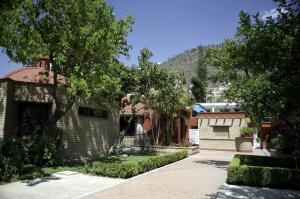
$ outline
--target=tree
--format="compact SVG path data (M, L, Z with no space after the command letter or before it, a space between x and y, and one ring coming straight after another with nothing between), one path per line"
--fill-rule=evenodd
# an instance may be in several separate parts
M206 57L206 61L218 67L219 71L218 77L219 81L230 84L229 88L226 92L226 97L234 101L241 103L244 109L252 118L255 123L259 124L263 118L269 116L283 120L290 126L290 130L296 132L299 139L299 128L289 122L289 118L300 116L300 95L299 91L300 83L300 3L298 0L285 1L281 0L277 9L277 14L275 18L269 17L264 19L258 14L252 16L242 11L240 13L240 24L234 38L227 41L218 48L209 50Z
M141 50L139 58L139 68L136 69L135 73L136 79L135 88L132 93L133 93L133 103L141 102L143 103L152 110L152 118L155 118L155 124L152 124L152 135L153 143L158 144L160 135L161 126L160 122L161 122L160 118L166 118L166 123L167 133L165 142L170 144L173 127L173 123L174 115L178 109L183 108L187 105L189 100L190 100L190 96L187 90L184 86L185 83L183 74L176 74L159 67L159 65L151 62L150 59L153 55L151 51L145 48ZM154 132L154 125L156 128L156 132Z
M49 56L50 63L47 67L47 75L53 74L52 78L54 83L52 91L52 95L56 105L56 109L45 125L53 125L70 109L78 97L82 95L88 100L92 100L100 106L111 106L116 105L122 94L122 84L121 79L126 75L126 71L123 65L116 60L119 55L123 55L127 56L129 47L126 40L126 36L131 30L133 19L129 16L123 19L117 20L113 13L113 7L107 6L104 0L55 0L51 1L45 0L39 0L35 1L29 0L15 0L1 6L2 11L0 15L0 45L5 51L11 60L22 63L25 65L32 65L37 62L38 58L42 56ZM63 102L59 96L61 88L65 89L68 94L68 99ZM60 76L68 77L66 85L62 85L59 81Z
M193 76L191 80L192 86L191 91L194 97L197 102L205 102L206 98L206 87L203 81L200 80L197 76Z
M205 62L204 63L205 52L204 48L201 46L199 46L198 49L199 53L199 57L197 69L197 75L192 77L191 82L193 86L192 86L191 90L194 97L197 102L205 102L206 98L207 90L206 92L207 82L207 66Z

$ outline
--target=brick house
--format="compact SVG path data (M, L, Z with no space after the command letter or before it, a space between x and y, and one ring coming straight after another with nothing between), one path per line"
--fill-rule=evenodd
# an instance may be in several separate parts
M55 104L50 92L53 85L53 79L51 79L51 72L46 78L43 74L45 64L47 64L47 59L41 58L37 64L31 67L24 67L10 73L0 79L0 140L11 137L21 137L30 134L34 125L46 119L55 109ZM99 111L83 102L83 100L79 98L68 112L57 122L57 126L64 131L64 141L66 145L66 155L98 155L107 151L112 145L118 141L119 121L119 110ZM66 99L65 91L61 91L62 100ZM65 82L65 78L61 77L59 81Z

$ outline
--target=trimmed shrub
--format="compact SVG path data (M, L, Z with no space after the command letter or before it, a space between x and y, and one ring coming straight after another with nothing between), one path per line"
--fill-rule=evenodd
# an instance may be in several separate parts
M241 162L239 163L242 165L254 166L273 167L288 168L295 169L296 167L296 159L289 157L273 157L261 156L243 155L237 155Z
M255 186L272 187L281 188L289 188L300 189L300 170L295 168L295 161L290 161L294 158L275 158L259 156L236 155L231 162L228 169L227 183L232 184L244 185ZM280 168L280 166L284 166L286 168Z
M154 169L163 166L177 161L185 158L189 155L185 149L184 151L176 152L152 157L146 160L135 162L125 163L115 162L117 163L112 163L94 162L92 168L93 169L88 169L88 172L93 173L97 175L112 177L127 178L129 178L137 175Z

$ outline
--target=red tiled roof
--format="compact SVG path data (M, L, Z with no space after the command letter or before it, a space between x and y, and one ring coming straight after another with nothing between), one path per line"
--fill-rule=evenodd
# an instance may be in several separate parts
M37 63L37 64L31 67L23 67L9 73L4 76L3 79L6 78L8 78L17 81L25 82L38 83L53 84L53 73L51 70L47 76L45 66L47 60L43 58ZM61 83L65 83L66 82L66 78L62 76L59 75L58 77L58 81Z

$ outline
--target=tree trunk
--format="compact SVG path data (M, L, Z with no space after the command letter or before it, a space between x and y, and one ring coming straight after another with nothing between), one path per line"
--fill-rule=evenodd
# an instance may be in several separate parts
M54 113L49 117L45 124L45 126L54 126L60 118L61 118L71 109L75 102L77 98L80 94L80 92L77 92L76 94L69 96L66 102L67 103L62 102L58 88L57 75L58 74L54 73L54 83L52 91L52 96L56 105Z
M172 141L172 137L174 133L172 132L174 132L173 125L174 120L173 115L173 113L170 118L170 124L168 125L170 125L169 129L170 131L170 135L169 140L170 138L170 144Z
M81 93L79 90L76 94L69 96L66 102L67 103L63 103L61 98L58 86L59 82L58 81L58 73L54 70L52 70L53 74L53 86L51 90L51 94L54 100L55 104L55 110L46 121L42 126L42 128L49 127L54 127L59 119L63 117L71 108L75 102L77 98ZM51 63L53 64L54 59L52 54L50 54L49 58Z
M155 114L154 113L154 117L151 118L150 116L151 129L152 139L152 143L155 144L155 137L154 132L155 134L153 126L153 118L155 118Z
M155 144L158 145L159 141L160 133L160 119L158 119L157 121L156 119L157 127L157 135Z
M181 112L180 110L178 115L177 122L177 129L178 127L177 136L177 142L180 143L181 143Z

